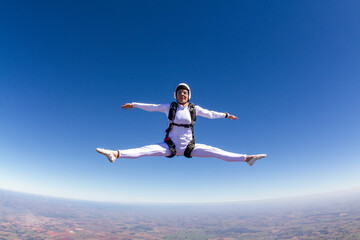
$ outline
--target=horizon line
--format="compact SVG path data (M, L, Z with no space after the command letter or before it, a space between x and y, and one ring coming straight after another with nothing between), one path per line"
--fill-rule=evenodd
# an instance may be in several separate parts
M340 193L344 194L348 194L360 192L360 187L354 187L352 188L338 190L334 191L309 194L294 196L283 197L273 198L257 199L249 200L229 201L219 202L154 202L122 201L110 201L98 200L80 199L65 197L54 196L28 192L25 192L11 189L1 188L0 187L0 191L7 191L15 193L24 194L47 198L52 198L60 200L76 201L80 202L101 203L108 204L131 205L172 205L172 206L176 205L181 206L181 205L185 206L194 205L231 205L251 203L259 203L276 201L280 201L301 199L318 198L328 196L335 196Z

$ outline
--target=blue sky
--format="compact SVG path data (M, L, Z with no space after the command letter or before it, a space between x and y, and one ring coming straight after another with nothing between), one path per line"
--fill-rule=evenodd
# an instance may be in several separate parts
M0 9L0 188L68 198L121 202L223 202L298 196L360 187L359 167L360 117L359 101L360 51L360 3L355 1L87 1L1 1ZM127 102L164 103L172 101L174 89L179 82L187 82L192 90L192 102L210 110L229 112L239 117L236 121L198 118L195 128L196 141L226 150L244 154L267 153L268 157L257 162L251 167L243 163L230 163L217 159L176 157L172 159L156 157L118 160L114 165L95 152L95 148L126 149L159 142L163 139L167 121L165 115L134 109L130 111L121 110L120 106Z

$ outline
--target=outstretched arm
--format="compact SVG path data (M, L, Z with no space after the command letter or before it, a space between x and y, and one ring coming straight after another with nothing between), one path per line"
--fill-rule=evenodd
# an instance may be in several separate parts
M222 118L226 118L234 120L238 118L237 117L233 115L226 113L222 113L214 111L212 111L199 107L201 106L196 106L196 111L197 115L208 118L213 119Z
M169 111L170 104L152 104L138 103L134 102L132 103L127 103L122 106L122 109L127 109L131 110L133 107L142 109L143 110L152 112L156 111L159 112L168 113Z

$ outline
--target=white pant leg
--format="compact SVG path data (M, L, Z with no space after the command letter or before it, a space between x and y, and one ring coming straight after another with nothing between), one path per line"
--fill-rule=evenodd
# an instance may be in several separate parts
M119 158L128 158L133 159L148 156L169 156L171 153L166 143L159 143L157 144L144 146L139 148L128 149L124 150L119 150L120 154Z
M221 149L215 147L209 146L203 144L195 143L195 147L191 154L192 157L212 157L221 159L225 161L234 162L239 161L244 162L246 158L247 154L239 154L225 151Z

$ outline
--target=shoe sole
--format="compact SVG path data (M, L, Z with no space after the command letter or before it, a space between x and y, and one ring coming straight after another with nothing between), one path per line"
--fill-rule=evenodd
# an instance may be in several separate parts
M116 158L110 153L107 153L108 150L103 149L99 148L97 148L96 151L101 154L105 155L111 163L115 162Z
M268 155L264 154L257 154L259 155L255 155L252 159L247 162L251 167L255 162L256 161L260 159L264 158Z

